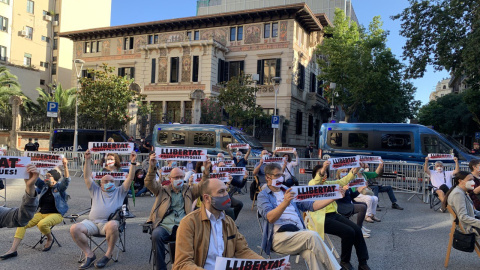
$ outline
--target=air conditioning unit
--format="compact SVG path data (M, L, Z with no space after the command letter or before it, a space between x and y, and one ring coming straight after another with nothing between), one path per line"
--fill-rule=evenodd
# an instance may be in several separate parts
M45 21L52 21L52 17L49 15L44 15L43 18Z
M53 25L56 26L58 26L59 22L57 21L53 21Z
M23 30L19 31L19 36L27 36L27 31L26 30Z

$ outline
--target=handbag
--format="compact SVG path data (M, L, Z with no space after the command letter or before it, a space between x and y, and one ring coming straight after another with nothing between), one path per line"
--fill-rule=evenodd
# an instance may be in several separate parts
M360 193L364 195L374 196L374 192L368 187L367 187L363 189Z
M290 177L291 181L292 179L293 185L298 186L299 184L299 183L296 177L292 175L288 168L289 167L285 167L290 175L291 175L291 179Z
M453 236L453 240L452 247L458 250L466 252L473 252L475 248L476 234L474 233L466 233L468 234L463 233L457 229L456 228ZM457 216L454 222L455 222L457 226L459 225L459 221Z

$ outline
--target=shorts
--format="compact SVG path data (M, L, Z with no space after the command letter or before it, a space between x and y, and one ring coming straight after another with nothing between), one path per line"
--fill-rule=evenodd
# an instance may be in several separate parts
M91 236L94 235L106 235L105 231L105 227L106 223L94 223L93 221L86 219L81 222L87 229L87 235Z
M443 191L444 194L446 194L449 190L448 186L444 184L443 184L439 187L434 189L436 192L436 190L440 190Z

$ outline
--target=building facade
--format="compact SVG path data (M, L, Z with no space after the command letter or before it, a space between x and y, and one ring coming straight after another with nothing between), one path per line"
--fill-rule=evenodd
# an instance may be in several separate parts
M73 1L69 0L0 0L0 65L7 65L11 72L17 76L23 93L35 101L38 96L37 87L50 91L54 90L49 87L61 83L64 88L71 88L72 56L73 44L71 40L58 37L59 32L106 26L110 26L111 0L96 1L92 0ZM88 16L95 16L95 20L84 20Z
M430 96L429 97L429 101L432 101L451 93L453 89L449 86L450 80L451 79L444 79L440 81L439 81L436 86L435 91L431 92Z
M86 69L96 69L103 63L116 67L119 75L131 77L139 85L148 102L152 105L153 109L146 127L141 125L127 129L131 136L148 136L154 124L175 122L184 123L199 123L201 113L199 103L201 99L218 95L223 83L241 72L248 74L259 74L257 102L268 114L273 114L274 102L273 77L282 77L277 100L277 110L282 120L276 141L285 145L304 146L311 142L316 142L320 125L328 119L328 105L323 97L322 83L317 81L316 76L319 72L314 51L316 46L323 41L323 27L329 22L325 15L314 15L304 3L292 5L176 19L61 33L61 37L72 39L74 43L74 57L85 61L83 76L88 76ZM134 120L131 125L138 124ZM71 81L76 79L73 75Z

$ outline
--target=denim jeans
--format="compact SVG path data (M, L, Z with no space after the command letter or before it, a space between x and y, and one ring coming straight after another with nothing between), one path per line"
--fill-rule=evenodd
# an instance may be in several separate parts
M139 190L139 191L135 193L135 197L138 197L142 194L148 191L149 190L145 187ZM131 188L128 192L128 194L132 194Z
M374 193L374 195L378 197L378 193L381 192L387 192L390 200L392 203L392 204L397 202L397 200L394 194L392 187L390 186L374 185L376 186L370 186L370 187Z
M159 226L152 231L152 246L154 246L157 253L153 255L156 256L156 269L159 270L166 270L167 268L165 261L166 252L165 243L170 237L171 234L164 228L160 226Z

